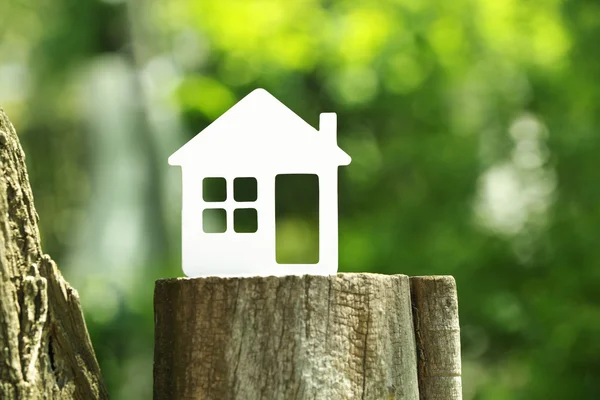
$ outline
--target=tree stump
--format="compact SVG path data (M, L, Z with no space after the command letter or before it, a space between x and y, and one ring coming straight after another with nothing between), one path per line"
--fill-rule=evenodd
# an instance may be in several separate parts
M416 349L409 277L403 275L339 274L335 276L287 276L283 277L166 279L157 281L155 291L155 338L154 399L367 399L389 400L420 399Z

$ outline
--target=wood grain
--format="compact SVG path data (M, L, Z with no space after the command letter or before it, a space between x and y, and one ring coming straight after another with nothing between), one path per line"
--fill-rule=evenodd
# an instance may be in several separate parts
M376 399L418 399L416 356L411 306L409 277L403 275L339 274L335 276L289 276L283 277L170 279L157 281L155 289L155 340L154 399Z
M422 277L410 277L417 348L420 398L424 400L462 400L461 362L460 351L460 332L458 314L458 304L456 286L454 278L450 276L424 276Z

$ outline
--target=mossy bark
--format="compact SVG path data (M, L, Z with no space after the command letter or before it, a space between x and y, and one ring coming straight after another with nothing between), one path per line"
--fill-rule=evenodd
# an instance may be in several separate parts
M52 259L42 252L38 227L38 219L25 163L25 156L13 127L0 107L0 399L106 399L107 395L86 327L77 293L63 278Z

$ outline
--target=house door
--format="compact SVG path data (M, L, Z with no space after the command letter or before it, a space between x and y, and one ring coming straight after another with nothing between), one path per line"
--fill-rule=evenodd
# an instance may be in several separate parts
M315 264L319 262L319 183L318 176L314 174L281 174L276 176L275 183L275 210L276 262L280 264Z

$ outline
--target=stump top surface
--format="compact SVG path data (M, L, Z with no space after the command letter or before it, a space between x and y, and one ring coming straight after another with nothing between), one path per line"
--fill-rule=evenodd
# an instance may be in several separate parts
M168 284L183 282L206 281L213 281L250 280L271 280L296 279L300 280L305 279L315 279L319 280L338 279L368 279L372 280L385 279L396 279L400 277L404 278L409 276L402 274L391 274L369 273L339 273L335 275L297 275L275 276L262 276L240 277L235 276L227 277L210 276L208 277L184 277L166 278L158 279L155 283Z

